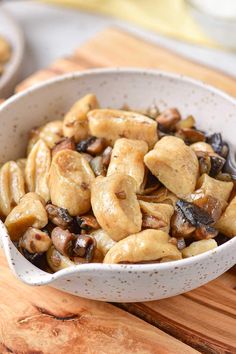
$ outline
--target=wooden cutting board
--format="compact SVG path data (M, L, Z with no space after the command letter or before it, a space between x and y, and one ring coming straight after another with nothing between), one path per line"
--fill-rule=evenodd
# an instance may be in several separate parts
M178 354L201 352L202 353L236 353L236 268L232 269L221 277L205 286L182 295L168 299L146 303L124 304L113 305L79 298L48 287L32 288L21 283L11 275L2 254L0 260L1 267L0 278L0 343L0 353L7 353L48 354L54 352L61 354L66 353L74 354L81 353L107 354L112 353L146 353L165 354L169 353ZM37 72L18 86L16 91L20 91L32 85L60 74L89 68L115 66L131 66L156 68L188 75L203 80L236 96L236 80L221 73L187 60L167 50L145 42L118 29L107 29L76 50L72 56L58 60L48 68Z

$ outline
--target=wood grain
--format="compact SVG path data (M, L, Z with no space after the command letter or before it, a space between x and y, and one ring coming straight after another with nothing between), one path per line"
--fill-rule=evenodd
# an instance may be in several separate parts
M187 353L191 354L197 351L168 335L151 325L109 304L84 299L70 295L49 287L29 287L17 280L11 273L2 254L0 258L1 269L0 278L0 353L35 354L49 354L53 353L66 354L106 354L111 353L116 354L127 353L154 354L158 353L163 354L169 353L178 354Z
M114 353L193 353L192 346L202 353L236 354L236 272L235 268L231 270L216 280L198 289L176 297L147 303L127 304L119 304L120 307L159 328L159 330L110 305L77 298L47 287L41 288L30 288L18 282L10 276L4 263L3 270L0 274L0 298L5 300L1 302L0 308L2 315L0 321L0 330L2 341L1 353L15 352L17 347L24 348L26 353L50 353L57 349L59 353ZM109 29L104 31L75 51L74 55L56 61L48 68L37 72L18 86L16 91L20 91L39 82L64 73L97 67L126 66L147 67L156 68L188 75L207 82L236 96L236 82L234 78L187 60L165 49L143 41L116 29ZM164 334L165 332L189 345L185 345ZM14 301L19 293L20 295L18 302ZM45 338L43 342L43 350L41 338Z
M236 353L236 332L235 328L236 320L236 275L235 273L231 286L226 286L227 281L223 280L228 276L223 276L207 285L182 295L168 299L146 303L126 304L122 304L121 307L161 329L166 332L190 345L201 352L206 353Z
M19 85L16 90L18 92L34 84L44 80L66 72L72 72L90 68L126 66L154 68L187 75L206 82L219 88L232 95L236 95L236 90L235 79L221 72L188 60L164 48L152 44L118 29L112 28L100 33L86 43L75 51L74 55L67 58L57 60L48 68L40 71L34 74Z

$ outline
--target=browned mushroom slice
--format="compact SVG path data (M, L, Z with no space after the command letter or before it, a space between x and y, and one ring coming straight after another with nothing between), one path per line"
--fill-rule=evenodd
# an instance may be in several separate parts
M179 112L176 108L169 108L164 111L159 115L156 118L157 123L158 121L158 128L162 131L171 131L175 130L176 126L177 123L181 120L181 116Z
M216 237L218 235L218 231L214 228L210 226L203 225L199 227L195 230L194 238L198 240L206 239L210 239Z
M164 187L160 187L162 188L158 188L158 190L151 192L150 195L138 194L137 195L138 200L142 200L148 202L158 203L162 203L169 204L174 206L176 203L178 199L177 197L166 188Z
M202 197L199 193L199 198L195 198L197 199L193 200L193 204L194 204L205 210L212 218L214 222L218 220L220 217L222 213L222 203L217 199L209 195L202 195Z
M76 219L78 226L82 229L86 231L97 230L101 227L100 226L97 221L96 218L92 215L83 215L85 216L77 217L76 218Z
M96 138L92 143L88 145L87 150L86 152L92 155L98 155L102 153L106 146L105 141L103 138Z
M102 160L103 164L106 168L108 167L111 159L112 151L112 147L108 146L103 152L102 156Z
M68 228L72 223L73 221L73 219L68 212L67 209L61 208L56 206L52 204L48 204L46 205L46 209L48 216L49 220L54 224L64 229Z
M178 137L183 139L186 143L190 144L198 142L205 141L206 139L205 134L202 132L198 130L189 128L181 128L183 129L179 129L175 135Z
M142 227L144 228L155 229L160 229L168 233L170 228L170 221L172 216L174 212L174 210L173 206L167 204L157 203L150 203L142 201L139 201L140 207L143 214L142 223Z
M47 233L43 232L42 231L38 229L30 226L19 241L19 246L27 250L28 252L33 253L37 253L46 252L49 248L50 247L52 242L50 238Z
M93 259L94 254L96 247L96 240L92 237L88 235L77 235L77 237L75 241L73 251L76 256L79 257L85 258L86 261L89 262Z
M97 176L105 176L106 174L106 169L103 163L103 159L102 156L97 156L90 160L90 165L96 177Z
M47 252L47 262L50 267L54 272L67 268L71 266L75 266L75 262L71 261L69 257L64 256L52 245Z
M73 138L64 138L61 140L53 147L52 152L52 156L53 156L58 152L62 150L66 150L67 149L71 150L75 150L75 143Z
M56 249L63 255L67 256L71 256L73 247L74 236L69 230L65 230L59 227L55 227L57 228L54 228L51 234L51 236L52 242Z
M171 224L172 236L177 238L180 237L186 238L192 236L196 228L189 222L187 221L181 211L177 209L174 214L171 220Z
M85 140L83 140L78 143L76 147L77 151L80 152L87 153L91 155L96 155L94 156L101 154L105 148L106 144L105 145L105 140L101 138L97 138L94 136L92 136Z

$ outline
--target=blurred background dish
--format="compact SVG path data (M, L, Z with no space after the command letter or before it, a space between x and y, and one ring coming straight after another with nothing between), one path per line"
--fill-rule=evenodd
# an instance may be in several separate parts
M0 76L0 98L5 98L10 95L13 91L16 84L18 80L18 77L23 59L24 47L24 39L22 31L13 18L9 15L7 11L3 9L0 4L0 37L5 39L9 45L11 49L10 57L4 66L3 72Z
M236 50L236 0L186 0L189 10L191 14L194 19L208 36L209 37L214 40L220 45L227 48Z

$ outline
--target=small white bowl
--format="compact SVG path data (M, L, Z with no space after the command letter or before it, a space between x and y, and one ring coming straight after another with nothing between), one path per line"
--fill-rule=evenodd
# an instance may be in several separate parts
M6 63L4 71L2 75L0 75L0 98L5 98L12 94L16 85L18 81L20 71L23 59L24 49L24 38L23 33L18 25L12 17L1 6L0 11L0 35L6 39L10 43L12 50L11 57L8 63Z
M64 114L77 99L89 92L93 92L98 96L101 106L119 108L125 103L134 108L141 109L147 108L154 103L161 109L168 107L178 107L184 116L191 114L196 117L199 128L209 132L221 132L225 140L231 143L236 152L235 134L236 128L236 101L227 95L203 83L177 75L148 70L128 69L101 69L86 72L67 75L47 82L30 89L11 98L0 107L0 119L1 129L0 136L1 156L4 161L24 156L28 131L33 127L54 119L62 118ZM159 264L128 265L84 264L65 269L53 274L49 274L40 270L27 261L18 251L11 242L4 224L0 222L0 233L4 250L11 268L16 275L24 282L31 285L42 285L49 284L54 287L79 296L105 301L122 302L131 302L155 300L180 294L200 286L214 279L226 271L236 263L236 237L230 240L216 249L194 257L177 261Z

